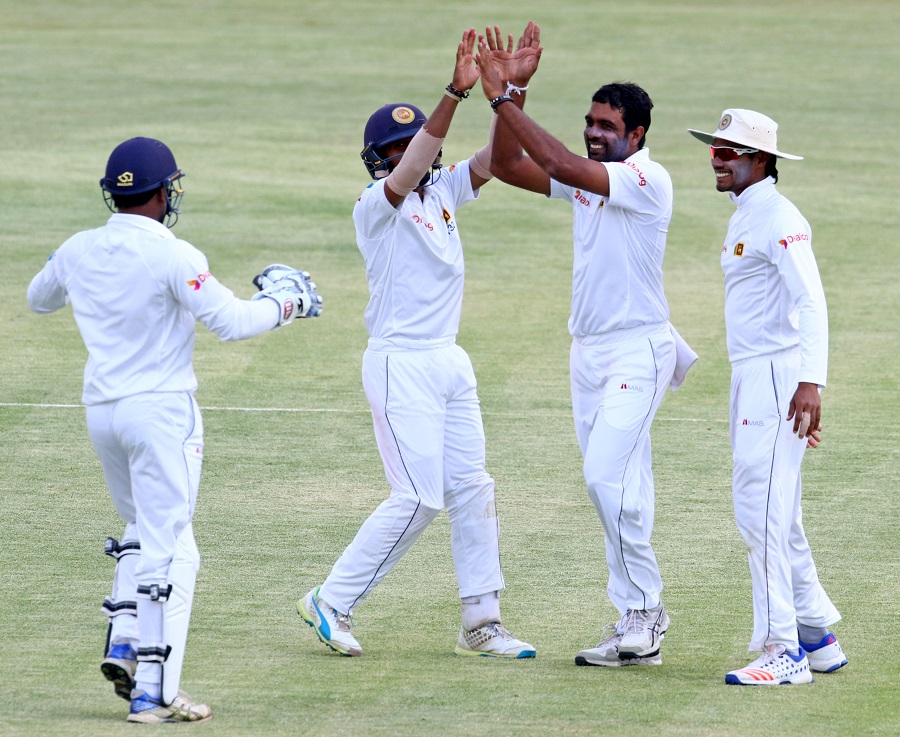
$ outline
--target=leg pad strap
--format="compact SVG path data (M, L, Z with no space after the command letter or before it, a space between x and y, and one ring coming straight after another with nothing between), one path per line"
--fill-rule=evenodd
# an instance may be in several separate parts
M139 647L137 650L137 660L140 662L149 662L162 664L167 660L172 649L170 645L157 644L147 647Z
M104 553L109 556L117 560L124 555L133 554L138 554L140 551L140 543L137 541L126 541L122 543L111 537L106 540L104 548Z
M147 585L138 585L137 590L137 595L142 598L145 598L162 603L167 602L172 592L172 585L151 584Z

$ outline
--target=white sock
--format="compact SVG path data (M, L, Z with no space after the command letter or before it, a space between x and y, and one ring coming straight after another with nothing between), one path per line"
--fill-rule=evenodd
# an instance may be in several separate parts
M150 683L142 681L137 681L135 687L137 690L144 691L148 697L156 701L160 701L161 697L161 683Z

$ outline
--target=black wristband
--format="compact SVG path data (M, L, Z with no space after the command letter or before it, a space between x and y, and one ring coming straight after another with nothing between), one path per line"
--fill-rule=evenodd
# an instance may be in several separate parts
M505 94L490 100L490 106L496 113L498 106L505 102L512 102L513 100L511 96Z
M461 100L469 97L469 91L463 91L456 88L451 82L447 85L445 89L447 93L452 96L458 98L456 99Z

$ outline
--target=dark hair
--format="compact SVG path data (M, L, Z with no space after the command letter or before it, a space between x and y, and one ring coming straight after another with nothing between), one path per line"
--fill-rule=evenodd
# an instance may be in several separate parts
M645 134L649 129L651 122L651 111L653 104L648 94L638 85L628 82L615 82L603 86L595 92L592 98L592 102L609 104L613 108L621 111L627 133L634 130L640 125L644 128ZM642 148L645 142L645 136L642 136L638 144L638 148Z
M117 210L127 209L141 206L148 203L158 191L158 187L149 191L131 195L111 194L112 198Z

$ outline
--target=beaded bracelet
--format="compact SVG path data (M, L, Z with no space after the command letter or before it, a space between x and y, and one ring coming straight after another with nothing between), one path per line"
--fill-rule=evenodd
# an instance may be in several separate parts
M456 88L451 82L447 85L445 89L445 93L449 96L456 98L457 100L461 100L469 97L469 91L463 91Z

